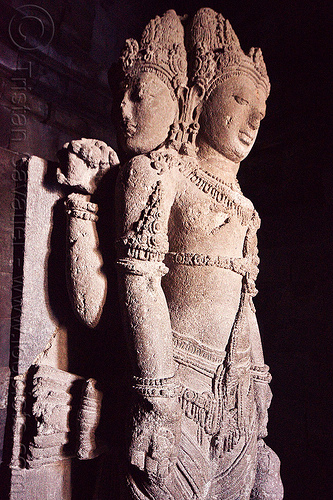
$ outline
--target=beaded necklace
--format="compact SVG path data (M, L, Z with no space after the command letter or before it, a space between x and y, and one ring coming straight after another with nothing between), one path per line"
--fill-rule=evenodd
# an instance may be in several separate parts
M214 175L201 168L198 162L194 157L179 164L179 171L202 191L212 197L217 202L222 205L226 212L231 215L235 215L239 218L242 225L248 225L253 213L253 206L251 202L244 197L237 180L231 183L226 182Z

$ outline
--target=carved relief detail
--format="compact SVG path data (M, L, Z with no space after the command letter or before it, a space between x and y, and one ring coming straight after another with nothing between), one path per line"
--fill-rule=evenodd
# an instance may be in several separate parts
M142 212L140 219L135 225L134 229L130 232L118 242L119 247L125 247L127 256L132 258L153 261L162 261L168 249L168 244L167 237L163 234L160 221L161 216L160 207L162 192L161 182L157 181L153 189L146 206Z
M18 468L36 468L48 463L52 463L75 456L76 450L78 458L83 459L95 457L100 452L96 448L95 433L99 420L102 395L95 387L96 382L92 379L85 381L82 377L45 365L31 366L31 376L22 375L15 377L15 388L13 434L13 443L11 467ZM77 421L80 425L77 430Z
M96 389L96 381L93 379L88 379L83 389L80 409L78 415L78 425L79 431L77 456L81 459L90 459L97 456L97 447L95 438L95 434L100 418L102 398L102 393Z
M261 49L252 47L247 55L242 50L238 39L228 20L218 13L209 8L203 8L198 11L194 17L191 28L190 49L190 56L192 59L192 81L202 86L208 95L216 85L232 75L237 75L244 73L255 81L257 85L262 86L267 96L270 91L270 86L266 68L263 58Z
M28 460L30 466L37 466L41 463L50 462L66 458L74 450L66 450L66 447L69 443L69 435L70 431L69 420L69 415L72 408L71 404L73 397L71 391L73 382L84 381L81 377L46 366L40 365L33 377L32 386L32 415L36 426L35 433L30 444Z
M202 191L212 197L217 202L222 205L224 210L230 215L234 215L238 217L242 225L248 225L253 213L253 204L242 195L237 184L231 186L225 183L220 180L218 181L208 177L205 173L199 166L196 159L191 159L184 162L180 169L184 176L190 180L194 184Z
M15 468L22 467L25 462L25 455L24 450L22 446L22 440L25 427L25 422L26 418L24 410L25 408L25 393L26 383L24 375L19 375L14 378L15 395L13 405L14 414L13 415L13 444L11 462L11 467Z
M157 16L149 22L144 31L141 38L140 45L135 39L127 39L121 59L123 72L129 77L134 78L141 72L155 72L158 76L169 88L175 100L178 87L186 83L187 59L184 44L184 31L180 20L174 10L169 10L161 17Z
M251 347L245 311L247 305L248 297L247 293L243 291L241 295L240 305L230 336L225 359L223 363L218 367L214 381L214 394L218 399L219 403L218 414L218 425L215 440L212 444L212 449L213 453L220 457L225 451L231 451L238 443L242 436L248 439L254 414L254 400L252 379L250 374L251 362Z

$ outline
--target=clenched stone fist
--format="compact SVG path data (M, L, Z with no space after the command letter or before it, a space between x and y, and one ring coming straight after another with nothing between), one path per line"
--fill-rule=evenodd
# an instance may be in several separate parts
M107 171L113 166L119 165L119 161L117 155L114 150L105 143L101 141L93 139L84 139L74 140L69 143L66 143L58 153L58 157L61 165L57 172L57 178L59 183L70 186L75 190L85 194L94 194L98 184Z

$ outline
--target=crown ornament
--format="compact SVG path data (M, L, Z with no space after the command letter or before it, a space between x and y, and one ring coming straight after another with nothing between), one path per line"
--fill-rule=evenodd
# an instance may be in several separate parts
M261 49L252 47L247 55L243 52L238 39L230 23L220 14L209 8L203 8L196 13L193 19L190 32L189 48L189 52L191 64L191 79L193 84L198 84L204 89L206 98L217 85L217 84L232 76L237 76L241 74L245 74L253 80L257 86L263 87L267 98L270 91L270 84L262 54Z
M185 85L187 81L187 59L184 41L184 30L181 21L174 10L169 10L161 17L157 16L148 23L143 32L140 43L133 39L126 40L124 49L120 58L123 72L127 77L134 78L142 72L153 72L167 85L174 99L178 98L178 91L180 87Z

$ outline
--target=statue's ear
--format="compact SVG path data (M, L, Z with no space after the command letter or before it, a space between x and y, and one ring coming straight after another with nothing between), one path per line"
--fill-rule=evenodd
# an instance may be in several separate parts
M180 111L179 132L176 139L183 154L193 154L196 148L195 143L197 133L199 129L198 121L200 114L205 91L204 87L200 83L196 83L190 87L185 87L180 100Z
M186 92L184 96L183 108L181 118L182 123L189 125L197 120L198 111L200 112L201 108L201 104L205 93L204 87L200 84L197 83L190 87L191 88L186 88Z
M200 115L201 110L203 101L205 94L205 90L203 85L199 83L196 83L191 87L190 92L190 98L189 107L190 107L189 111L191 112L192 122L197 122Z

